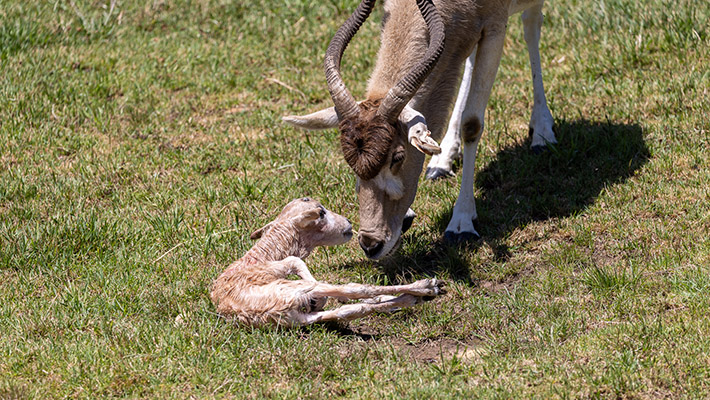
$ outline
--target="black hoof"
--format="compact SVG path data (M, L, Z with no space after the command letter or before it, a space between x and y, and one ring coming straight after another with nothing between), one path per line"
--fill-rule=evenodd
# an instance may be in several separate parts
M547 146L543 145L537 145L531 147L533 154L538 155L542 154L543 153L548 150Z
M451 177L453 174L450 170L446 170L441 168L427 168L425 174L425 178L428 180L434 180Z
M459 244L476 241L482 237L480 235L474 232L465 232L457 233L450 231L446 231L444 234L444 241L449 244Z
M411 227L416 216L416 214L409 216L405 216L402 227L402 234L406 233Z

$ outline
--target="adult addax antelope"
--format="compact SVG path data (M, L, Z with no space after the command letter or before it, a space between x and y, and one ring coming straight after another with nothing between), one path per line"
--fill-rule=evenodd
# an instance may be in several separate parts
M452 159L458 156L462 140L463 154L462 186L444 237L450 241L461 241L480 237L473 224L477 216L473 191L476 150L483 131L485 109L501 58L508 17L521 11L533 78L534 102L530 125L533 149L555 141L552 129L553 121L544 95L539 54L539 44L543 0L434 0L386 0L380 51L368 86L366 99L358 104L347 89L340 75L340 62L346 46L373 9L375 0L364 0L337 32L326 51L325 69L329 90L335 106L306 116L284 117L285 122L308 129L324 129L338 126L341 132L341 144L345 158L357 176L357 188L360 211L360 245L369 258L378 259L388 255L397 248L404 228L410 224L414 214L409 208L415 196L425 154L434 155L427 174L431 179L450 173ZM443 151L434 141L442 136L460 80L461 84L448 133L442 143ZM459 79L465 62L464 77Z

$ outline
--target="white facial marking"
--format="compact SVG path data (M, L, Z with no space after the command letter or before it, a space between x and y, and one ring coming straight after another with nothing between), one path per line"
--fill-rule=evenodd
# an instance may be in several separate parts
M402 198L404 193L404 186L401 179L393 175L389 169L385 168L377 175L374 179L375 184L382 190L386 192L389 197L393 200L398 200Z

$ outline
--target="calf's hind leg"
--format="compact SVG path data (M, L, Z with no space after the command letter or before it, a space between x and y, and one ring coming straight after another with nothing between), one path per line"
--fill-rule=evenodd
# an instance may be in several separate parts
M332 310L308 313L299 313L292 319L298 324L303 325L307 325L315 323L333 321L346 322L369 315L376 312L392 312L404 308L413 306L423 301L421 297L405 294L383 302L377 303L360 303L344 305L336 309Z

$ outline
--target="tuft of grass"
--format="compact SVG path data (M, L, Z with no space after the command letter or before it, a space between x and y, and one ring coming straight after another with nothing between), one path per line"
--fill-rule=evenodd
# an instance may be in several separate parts
M594 265L585 272L582 280L590 289L602 291L623 290L625 289L632 290L636 289L641 279L639 273L633 268L629 271L626 269L618 269L613 266L603 267Z

